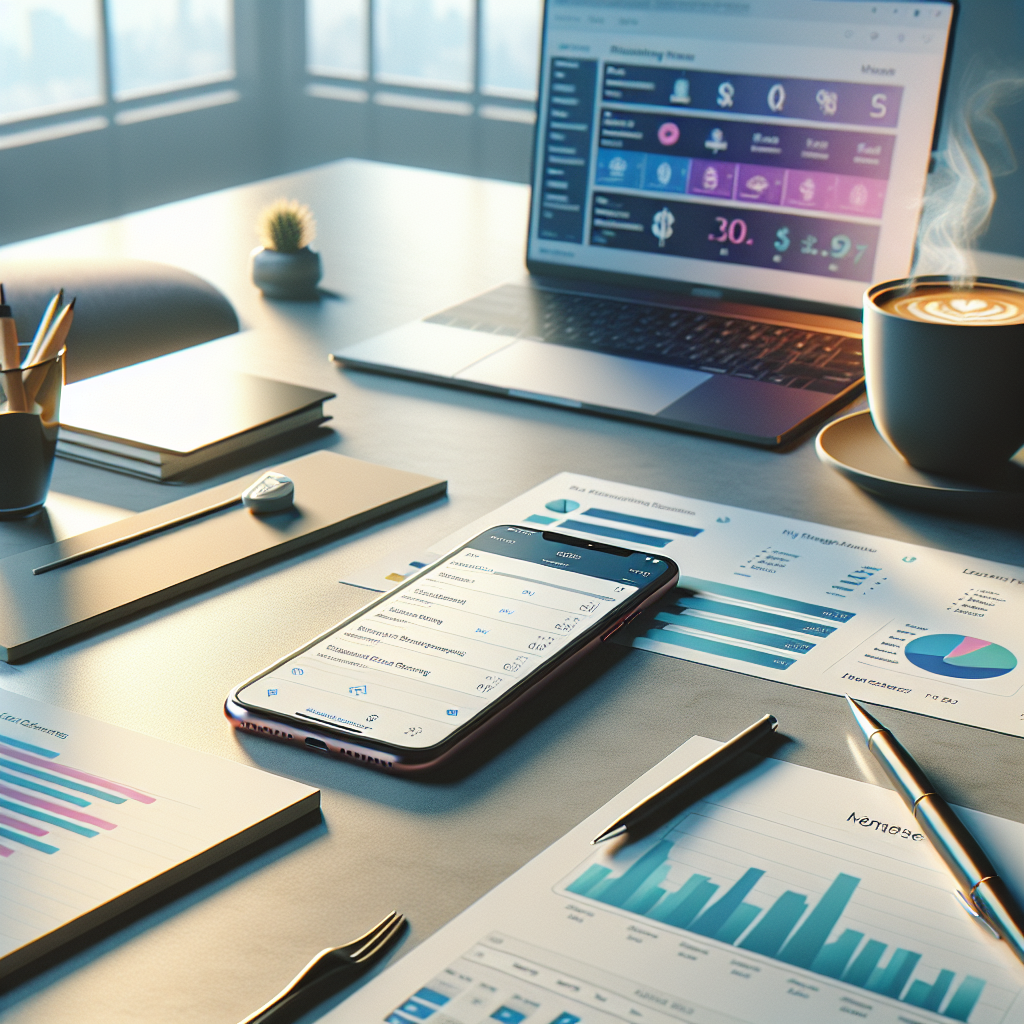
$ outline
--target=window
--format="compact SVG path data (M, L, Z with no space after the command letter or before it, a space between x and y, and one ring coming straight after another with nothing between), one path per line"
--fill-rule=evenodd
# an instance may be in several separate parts
M353 88L311 81L305 89L309 96L353 102L372 100L380 105L528 123L534 122L543 0L306 0L306 66L312 78L346 78L367 81L368 88ZM466 100L449 97L451 93L467 94Z
M542 5L542 0L483 0L481 7L482 26L481 41L481 82L480 91L486 95L525 100L536 100Z
M234 77L232 0L107 0L111 54L112 89L115 100L126 100L227 80Z
M474 84L474 5L472 0L374 0L374 47L375 79L388 84L418 86L442 90L472 92Z
M237 89L194 91L202 87L235 79L233 0L0 0L0 125L29 122L11 131L0 131L0 151L110 127L111 121L123 125L234 102L241 97ZM68 113L92 108L91 116L68 117ZM157 95L168 98L156 103L137 102ZM184 96L172 95L190 89Z
M0 124L98 105L104 102L101 48L102 27L98 5L90 0L0 0Z
M364 80L369 73L368 44L368 20L367 0L308 0L306 15L306 60L308 73L320 76Z

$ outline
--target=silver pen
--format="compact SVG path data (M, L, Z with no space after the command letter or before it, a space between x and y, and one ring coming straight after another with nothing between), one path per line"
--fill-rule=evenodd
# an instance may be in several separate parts
M960 886L956 894L964 908L1006 942L1019 960L1024 963L1024 913L978 843L897 739L856 701L847 694L846 699L868 746L919 824L922 832L942 858Z

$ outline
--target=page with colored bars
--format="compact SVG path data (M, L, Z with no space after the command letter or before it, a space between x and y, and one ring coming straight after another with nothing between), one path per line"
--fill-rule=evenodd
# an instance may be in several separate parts
M27 963L152 894L318 808L319 791L253 768L141 735L0 689L0 977L7 976Z
M352 584L382 591L491 526L507 524L550 530L671 557L681 568L680 587L658 607L615 634L614 641L670 657L728 669L829 693L847 693L874 703L1024 737L1024 673L1020 624L1024 619L1024 569L923 546L570 473L560 473L416 556L403 551L395 563L363 570Z
M775 760L749 758L749 771L638 842L592 846L590 840L613 820L720 744L695 736L603 807L325 1017L325 1024L603 1024L829 1024L861 1019L878 1024L1019 1024L1024 1018L1024 972L1008 948L967 915L954 896L955 883L894 791ZM1024 825L981 813L957 809L1020 900L1024 895Z

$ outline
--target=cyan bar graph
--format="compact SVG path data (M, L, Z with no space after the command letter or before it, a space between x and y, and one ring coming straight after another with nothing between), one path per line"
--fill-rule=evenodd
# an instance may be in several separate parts
M837 627L784 616L773 613L694 596L680 598L677 603L681 607L708 612L735 619L771 626L821 638L829 637Z
M746 648L724 643L707 638L665 629L650 629L645 634L646 639L741 661L751 664L783 670L795 663L795 659L780 654L776 655L750 648Z
M704 532L702 528L691 527L659 520L595 508L591 508L579 514L623 524L661 530L683 536L694 537Z
M733 586L689 577L680 576L678 586L698 592L715 594L762 605L800 613L841 623L845 623L854 617L855 613Z
M682 614L674 614L667 612L660 612L655 615L655 620L712 634L764 645L803 654L813 649L815 644L779 634L753 629L730 622L726 622L686 613L685 608Z
M846 928L830 941L861 879L841 872L811 908L807 895L787 890L767 908L747 900L766 873L751 867L723 893L708 875L694 873L677 889L666 888L673 864L669 859L674 843L663 839L617 876L609 867L593 863L565 888L569 892L786 963L966 1023L985 986L985 981L966 974L941 1010L956 974L943 968L933 980L910 980L921 959L921 954L866 937L862 931Z

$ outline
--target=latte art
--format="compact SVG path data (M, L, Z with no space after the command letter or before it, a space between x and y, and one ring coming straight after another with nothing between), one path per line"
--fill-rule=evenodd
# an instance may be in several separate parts
M1024 323L1024 296L1000 289L972 289L968 290L930 290L904 296L884 303L883 308L890 312L907 318L931 323L964 326L1000 325L1018 323Z

